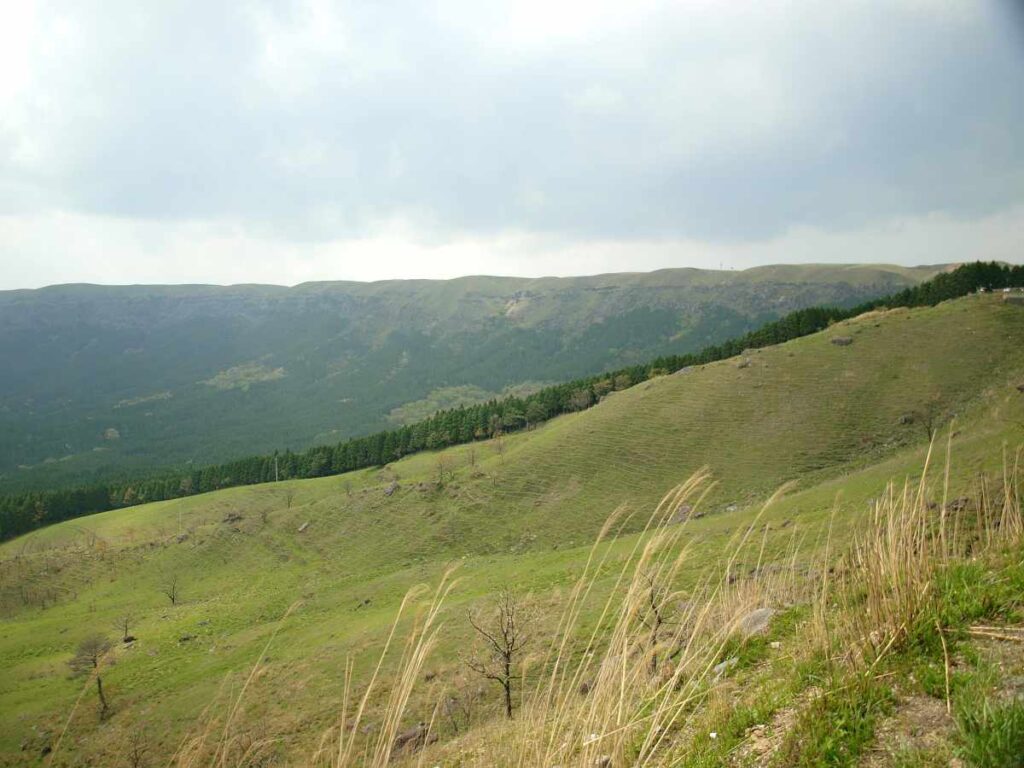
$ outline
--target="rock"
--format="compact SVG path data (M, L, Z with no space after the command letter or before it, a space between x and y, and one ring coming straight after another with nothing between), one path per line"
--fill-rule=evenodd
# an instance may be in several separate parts
M384 494L386 497L390 497L401 487L397 481L393 481L384 489Z
M180 533L175 537L176 543L183 543L189 539L189 533Z
M716 680L720 678L731 669L737 665L739 661L737 657L732 657L718 664L711 670Z
M831 343L837 346L850 346L853 342L853 337L839 336L831 339Z
M297 532L301 534L302 533L306 531L310 524L310 523L311 522L307 521L302 524L301 524L297 530Z
M228 513L223 519L223 523L235 523L243 520L243 515L237 512L232 511Z
M755 610L745 616L741 621L739 627L744 637L750 637L754 635L764 633L768 628L771 619L775 613L774 609L766 607Z
M744 358L738 362L736 368L743 369L749 367L751 364L750 358Z
M436 735L432 733L428 735L428 730L425 724L421 721L414 727L397 735L394 744L395 751L407 750L414 751L430 743L434 743L437 739Z
M690 504L682 503L673 514L670 522L677 523L681 523L685 521L690 517L693 508Z
M899 417L898 422L901 426L905 426L913 423L914 419L913 415L908 413L909 414L903 414Z

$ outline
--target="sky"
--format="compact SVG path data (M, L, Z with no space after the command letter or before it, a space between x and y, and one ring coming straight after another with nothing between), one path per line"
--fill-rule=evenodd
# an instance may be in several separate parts
M565 275L678 267L740 269L765 263L832 262L947 263L976 258L1024 261L1024 4L1014 0L675 0L485 0L245 1L0 0L0 290L62 283L278 283L341 279L444 278L468 274Z

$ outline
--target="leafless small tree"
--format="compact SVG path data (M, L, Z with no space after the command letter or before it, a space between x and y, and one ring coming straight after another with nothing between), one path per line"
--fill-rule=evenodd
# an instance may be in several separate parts
M505 714L510 719L513 715L512 695L513 691L514 669L520 654L528 639L524 630L527 622L518 596L511 589L503 588L496 598L491 616L486 620L476 616L470 611L468 615L470 624L483 640L484 652L482 658L474 657L466 661L467 666L477 674L500 685L503 691Z
M169 600L172 606L177 604L179 597L179 582L177 574L174 573L166 575L160 586L160 590Z
M928 398L924 404L913 413L915 419L920 425L924 431L929 443L933 440L935 434L941 424L942 416L942 402L939 393L933 393Z
M125 741L124 748L126 762L129 768L142 768L147 764L146 756L149 750L148 744L145 737L145 731L141 728L134 728L129 733Z
M442 703L441 712L454 735L458 735L464 730L469 730L472 726L477 704L484 690L468 680L461 677L445 697Z
M126 612L118 618L115 626L121 634L122 641L126 643L130 641L132 637L130 634L130 626L134 621L134 615L130 612Z
M671 591L663 582L659 574L649 571L641 575L645 585L642 604L637 615L639 620L648 630L648 646L650 673L656 675L658 663L658 645L663 629L677 624L674 618L671 602L672 595Z
M290 509L294 500L295 492L293 488L288 488L284 493L284 497L286 504L286 509Z
M109 712L109 706L103 689L102 676L102 666L107 655L111 651L112 644L109 639L101 635L93 635L84 639L79 645L76 653L68 663L74 676L84 676L91 675L95 678L97 694L100 706L100 720L105 719Z
M435 468L437 473L437 484L439 487L443 487L447 481L454 475L450 467L449 462L445 455L442 453L437 456Z

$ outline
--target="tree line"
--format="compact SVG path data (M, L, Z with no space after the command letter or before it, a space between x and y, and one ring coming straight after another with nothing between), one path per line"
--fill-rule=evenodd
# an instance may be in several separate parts
M686 354L662 356L650 362L546 387L526 397L510 396L441 411L417 423L299 452L288 451L251 457L181 472L170 471L146 478L122 480L65 490L28 492L0 497L0 542L52 523L112 509L203 493L229 487L283 480L336 475L359 469L387 464L410 454L488 439L529 428L559 415L589 408L610 392L630 387L650 378L732 357L746 350L773 345L821 331L833 323L879 308L930 306L982 290L1024 286L1024 266L977 262L966 264L891 295L848 308L818 306L794 311L742 336Z

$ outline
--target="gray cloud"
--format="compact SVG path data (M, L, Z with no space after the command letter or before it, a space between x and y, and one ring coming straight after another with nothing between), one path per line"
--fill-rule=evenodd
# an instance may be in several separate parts
M957 218L983 217L1009 209L1024 198L1024 40L1015 3L941 0L733 3L382 2L378 3L146 3L105 1L36 4L25 55L5 68L19 81L0 91L0 217L32 217L51 212L177 224L200 221L243 227L249 236L311 244L369 236L398 221L404 233L430 241L516 232L578 240L699 240L718 245L776 238L800 226L845 231L892 219L940 214Z

